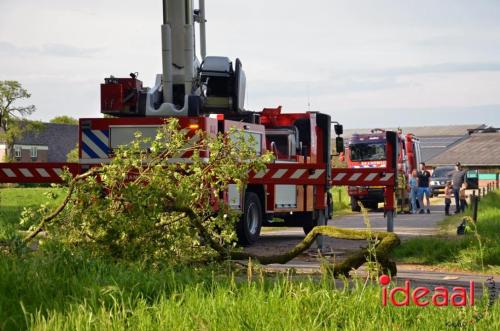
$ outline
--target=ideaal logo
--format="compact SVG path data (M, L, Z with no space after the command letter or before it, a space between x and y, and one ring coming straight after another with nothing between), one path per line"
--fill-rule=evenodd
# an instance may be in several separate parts
M436 287L432 290L426 287L417 287L411 291L411 284L409 280L406 280L404 287L395 287L389 290L389 296L387 286L390 282L390 277L387 275L383 275L379 277L379 282L382 287L382 305L387 306L388 299L393 306L410 306L410 300L416 305L422 307L431 304L435 306L449 306L450 304L457 307L464 306L474 306L474 283L471 279L469 286L469 290L463 287L453 287L450 295L450 291L445 287L440 286ZM403 296L396 298L399 292Z

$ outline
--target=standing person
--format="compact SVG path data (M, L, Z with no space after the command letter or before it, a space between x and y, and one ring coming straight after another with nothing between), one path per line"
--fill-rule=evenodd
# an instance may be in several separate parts
M431 175L429 171L426 170L426 166L424 162L420 162L420 170L417 174L418 180L418 194L420 206L419 214L425 214L424 209L423 198L424 194L426 196L427 214L430 214L430 193L431 195L429 184Z
M464 182L461 187L460 190L459 194L460 196L460 211L463 213L467 207L467 194L466 196L467 183Z
M455 171L452 172L452 177L453 193L454 195L456 208L455 213L456 214L460 212L460 190L465 180L466 171L464 170L463 169L460 162L457 162L455 166Z
M409 199L410 199L411 211L412 215L417 213L417 206L418 188L417 171L415 168L411 173L409 181L410 192Z
M398 183L397 182L398 187L397 192L397 198L401 214L406 213L408 213L409 207L407 210L406 206L406 202L408 198L408 185L406 175L403 173L401 165L398 165L398 175L397 179Z
M448 216L450 215L449 210L450 210L451 202L451 195L453 190L451 181L447 181L446 184L444 191L445 197L445 215Z

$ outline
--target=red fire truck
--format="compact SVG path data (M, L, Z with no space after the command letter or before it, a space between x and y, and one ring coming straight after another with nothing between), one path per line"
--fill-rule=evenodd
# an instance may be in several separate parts
M283 113L281 107L264 109L258 112L245 110L245 74L239 59L232 61L224 56L206 56L205 31L205 0L199 0L199 9L193 10L193 1L163 0L162 51L162 73L157 75L155 85L150 88L144 86L135 73L125 78L108 77L101 86L101 112L107 117L101 118L82 118L79 122L79 163L0 163L0 182L13 183L40 183L61 182L60 174L63 168L67 168L74 174L82 173L91 167L108 163L115 147L132 142L135 132L140 131L144 137L153 137L166 118L177 117L182 128L205 131L210 134L225 133L233 127L254 138L256 152L272 151L276 157L274 163L268 165L265 171L250 173L248 185L241 191L234 185L230 186L224 198L231 207L241 210L241 219L237 226L237 232L240 243L246 245L254 243L258 238L262 226L301 226L307 234L317 224L325 224L332 212L332 200L328 192L332 185L361 184L386 185L391 193L394 184L393 163L389 163L386 168L374 169L332 169L331 162L332 121L330 115L317 112ZM337 151L343 151L342 126L337 123L335 127ZM195 54L195 23L199 23L200 61ZM392 210L392 192L387 203L387 210ZM179 162L190 161L180 157ZM391 142L387 149L394 150Z
M225 198L229 206L242 210L242 217L238 229L238 235L241 242L245 244L253 243L258 237L262 226L270 225L277 226L302 226L307 232L314 226L320 212L327 212L332 209L327 204L331 174L330 157L331 159L330 132L331 120L329 115L313 112L283 114L280 107L242 115L239 121L234 119L240 118L234 114L227 120L223 115L216 118L205 116L188 116L179 118L181 127L194 130L201 129L213 134L220 132L228 132L232 127L254 137L255 147L259 154L271 149L277 158L264 172L251 174L248 186L240 193L234 184L230 186ZM165 117L126 117L112 118L85 118L80 120L80 166L82 172L94 165L109 162L113 148L130 143L133 139L135 132L140 131L144 137L153 137L156 133L156 129L164 123ZM243 117L251 115L253 122L245 121ZM179 162L188 161L180 158ZM105 93L102 98L108 98Z
M352 169L373 168L386 168L386 137L385 130L381 129L373 129L369 134L353 134L348 143L345 154L348 167ZM404 134L400 131L398 132L397 147L398 154L397 163L397 176L400 180L404 178L404 182L407 183L409 176L414 169L417 169L421 159L419 139L412 134ZM385 186L348 186L348 193L351 199L351 207L353 211L360 211L359 201L367 208L372 209L377 209L379 203L384 201ZM408 198L397 195L398 202Z

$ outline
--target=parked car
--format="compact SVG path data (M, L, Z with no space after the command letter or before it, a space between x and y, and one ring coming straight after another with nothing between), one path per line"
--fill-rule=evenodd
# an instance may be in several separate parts
M435 168L431 176L430 182L430 186L432 194L432 196L437 196L441 193L444 193L444 188L447 181L451 181L452 172L454 171L454 166L440 166Z

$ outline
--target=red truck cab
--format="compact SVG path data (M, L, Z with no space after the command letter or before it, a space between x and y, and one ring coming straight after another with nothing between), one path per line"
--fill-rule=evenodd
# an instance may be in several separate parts
M365 134L354 134L348 142L345 154L348 168L385 168L387 163L385 130L379 129L374 129L371 133ZM398 175L405 177L407 184L409 176L414 169L416 169L420 160L420 148L418 139L412 134L404 135L399 131L397 147L397 161ZM384 194L385 188L382 186L348 186L348 193L351 199L351 208L354 212L360 210L358 203L361 202L365 208L372 209L377 209L380 202L384 202ZM400 199L405 197L397 197Z

